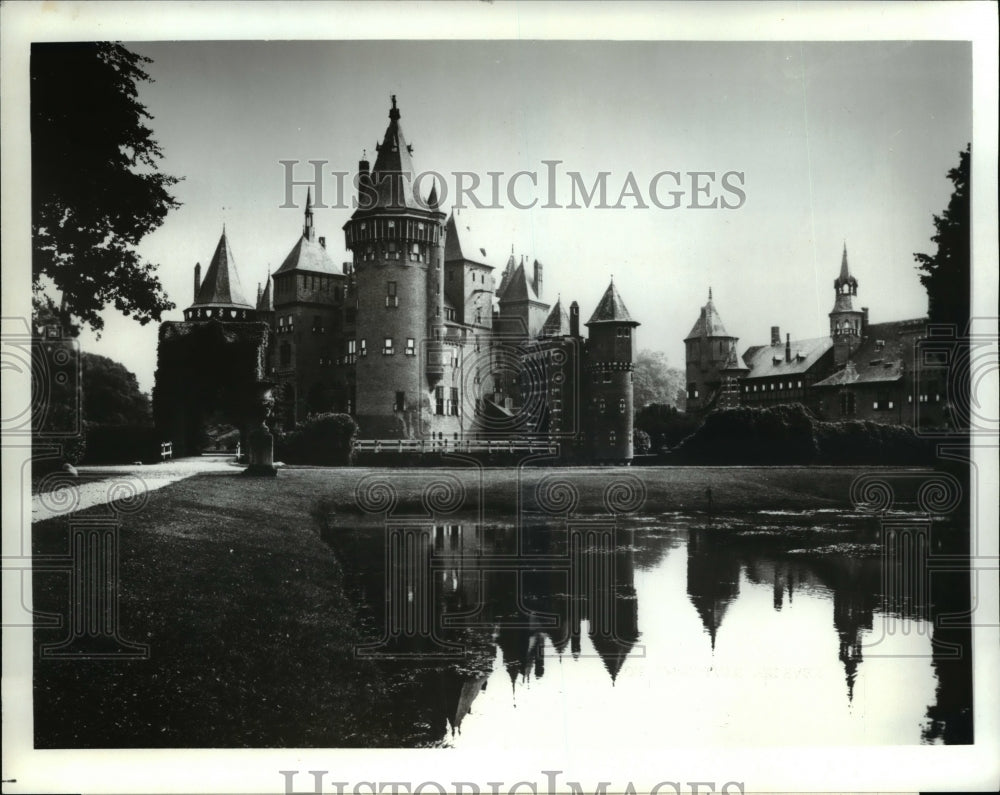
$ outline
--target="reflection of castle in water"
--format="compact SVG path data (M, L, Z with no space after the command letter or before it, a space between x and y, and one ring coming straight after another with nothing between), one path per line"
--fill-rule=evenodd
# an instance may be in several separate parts
M354 572L366 599L374 605L378 595L385 594L387 602L384 636L367 650L386 665L410 668L407 675L413 677L424 723L442 730L458 728L491 674L498 649L513 689L545 676L547 647L561 658L567 650L578 659L584 632L614 682L639 637L631 533L605 524L594 528L585 524L555 532L550 528L499 528L474 525L403 526L389 530L389 581L385 581L386 568L373 559L366 563L356 555L351 558L365 570ZM440 662L427 666L436 653Z
M397 719L409 726L424 726L435 739L458 730L498 663L506 671L515 699L519 688L545 676L550 655L580 657L585 635L614 683L640 636L634 575L637 559L642 569L656 568L664 551L679 545L678 536L644 534L636 548L636 531L585 523L578 526L520 528L467 525L410 526L389 531L399 549L386 582L385 549L377 543L344 552L371 608L379 611L389 601L384 637L372 646L389 676L405 681ZM831 599L837 653L845 673L847 698L851 700L862 659L862 633L872 630L874 613L886 610L880 558L853 558L846 555L789 554L787 544L770 539L720 535L710 530L691 529L687 545L687 597L698 614L714 652L729 607L739 598L741 577L756 585L772 586L774 610L781 610L803 591ZM941 725L954 720L950 692L965 692L947 682L968 674L968 661L944 670L935 657L935 670L948 702L933 714ZM912 604L889 609L901 617L927 618L912 612Z

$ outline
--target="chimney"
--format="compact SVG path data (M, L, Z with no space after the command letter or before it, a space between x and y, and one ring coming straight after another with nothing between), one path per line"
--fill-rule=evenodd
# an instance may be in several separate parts
M326 240L325 236L320 236L318 239L319 244L322 248L326 249Z
M773 346L780 345L780 330L779 326L771 326L771 345Z
M536 295L540 298L542 294L543 270L542 264L536 259L534 262L534 288Z
M869 307L862 307L862 320L861 335L862 339L866 339L868 334L869 318Z
M200 263L196 263L194 270L194 301L197 301L198 295L200 289L201 283L201 268Z
M577 302L573 301L570 306L570 335L575 338L579 338L580 334L579 323L579 306Z
M786 363L792 362L791 361L790 334L786 334L785 359Z

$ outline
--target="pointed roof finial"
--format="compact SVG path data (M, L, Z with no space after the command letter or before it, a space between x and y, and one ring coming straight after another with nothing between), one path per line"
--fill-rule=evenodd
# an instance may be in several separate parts
M389 118L394 121L400 119L400 114L397 106L397 102L396 95L392 93L391 98L391 108L389 114Z
M307 188L307 192L306 211L310 210L312 206L311 197L311 186Z
M709 287L708 296L708 300L711 301L713 300L712 286Z

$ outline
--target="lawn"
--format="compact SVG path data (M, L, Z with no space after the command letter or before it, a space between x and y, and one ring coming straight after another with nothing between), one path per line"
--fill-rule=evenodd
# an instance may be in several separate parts
M227 473L203 473L151 493L142 513L122 515L119 534L121 638L150 646L148 660L41 659L37 644L59 642L67 630L35 629L35 726L37 747L307 747L374 746L386 743L377 715L390 713L393 695L377 665L354 657L359 630L338 559L319 536L320 526L347 527L382 523L384 515L356 508L355 488L368 488L371 508L386 483L395 491L395 515L426 515L424 503L452 511L447 522L463 521L512 522L517 505L527 512L540 508L536 491L547 493L550 510L564 495L581 515L607 514L603 496L608 485L637 478L646 495L641 515L705 510L710 486L715 511L740 513L757 509L849 508L850 482L868 468L796 468L532 469L520 474L513 470L284 469L275 479L253 479ZM69 597L65 573L38 573L34 578L35 608L66 614ZM35 555L65 555L69 519L60 517L33 526ZM423 498L428 483L454 483L460 487L450 493L443 486ZM616 504L635 509L640 503L622 491ZM104 507L73 514L73 518L107 514Z

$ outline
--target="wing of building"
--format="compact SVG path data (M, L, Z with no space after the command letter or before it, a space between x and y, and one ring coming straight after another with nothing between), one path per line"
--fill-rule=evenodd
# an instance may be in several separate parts
M933 351L933 339L928 337L926 317L873 324L869 320L869 308L856 305L860 282L851 272L845 244L838 274L834 282L834 304L829 316L829 334L817 338L793 339L787 332L783 340L779 326L772 326L770 344L750 346L740 357L734 352L738 339L727 334L710 295L685 342L688 410L700 412L737 405L762 406L801 403L822 419L868 419L885 423L936 426L947 421L944 355Z

